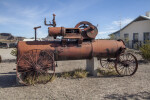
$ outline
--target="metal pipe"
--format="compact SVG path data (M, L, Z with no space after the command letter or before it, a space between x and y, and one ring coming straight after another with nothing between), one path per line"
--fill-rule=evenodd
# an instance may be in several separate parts
M41 26L37 26L39 27L34 27L35 33L35 41L37 41L37 35L36 30L39 28L41 28Z

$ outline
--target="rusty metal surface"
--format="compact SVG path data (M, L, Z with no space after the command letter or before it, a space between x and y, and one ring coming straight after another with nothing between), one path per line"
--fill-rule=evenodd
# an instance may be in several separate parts
M63 36L63 38L72 39L95 39L95 38L98 33L97 27L96 27L90 23L86 21L84 21L79 23L74 27L76 28L71 28L57 27L49 27L48 30L49 36L53 36L54 37L59 36Z
M79 28L83 31L82 34L83 38L85 35L86 34L87 37L85 38L90 38L94 39L98 33L97 27L96 27L89 22L87 21L81 21L83 22L79 22L75 27L75 28ZM87 33L85 33L85 32L86 32Z
M53 42L47 41L36 41L26 42L22 41L18 43L18 57L26 52L31 50L34 49L39 49L44 50L49 52L53 51L55 54L55 60L65 60L82 59L89 59L93 57L115 57L116 55L116 54L120 48L125 48L125 46L122 41L110 40L96 40L92 42L83 42L80 47L75 43L77 42L68 42L66 46L64 48L62 45L60 41L51 41Z
M91 22L83 21L78 23L75 27L76 28L54 27L56 26L55 15L53 15L53 23L47 24L45 18L45 25L50 26L54 26L48 28L48 35L55 38L58 36L62 36L62 39L59 41L36 41L36 29L39 27L35 27L35 41L22 41L18 42L17 53L17 74L18 78L27 77L25 76L31 75L33 81L37 80L38 74L41 73L44 75L47 73L47 70L51 70L54 74L55 70L55 61L68 60L90 59L93 57L98 57L96 58L101 59L100 61L102 67L109 67L109 64L110 64L116 68L117 74L122 75L120 71L119 73L119 68L121 67L125 68L131 66L133 65L131 64L136 64L134 68L136 69L132 70L131 74L129 73L128 75L132 75L136 72L137 68L137 61L135 57L136 56L131 55L131 56L135 62L129 62L127 58L123 61L119 60L121 59L121 54L124 54L124 52L126 48L124 42L121 40L96 40L95 38L98 33L97 27L90 23ZM102 59L106 59L104 60L106 61L102 62ZM106 65L102 63L110 63ZM117 65L118 63L119 67Z
M50 24L48 24L46 23L46 19L45 17L44 24L47 26L51 26L56 27L56 25L55 16L57 15L53 14L53 18L52 23L52 25L50 21Z
M41 26L37 26L39 27L34 27L35 33L35 40L36 42L37 36L36 30L39 28L41 28Z
M120 76L130 76L134 74L135 74L136 70L137 72L138 67L138 63L137 59L133 54L129 53L123 53L119 55L118 55L116 60L115 67L115 68L117 72Z
M17 69L17 76L20 82L21 83L25 85L27 85L32 84L36 82L37 83L44 83L42 82L47 83L53 76L55 71L55 67L53 54L39 49L35 49L31 50L27 52L20 56L20 57L17 62L17 66L18 64L16 71ZM43 81L40 79L42 76L49 77L47 80ZM48 73L48 70L51 70L51 73ZM30 81L27 80L30 79ZM32 75L32 79L31 77Z

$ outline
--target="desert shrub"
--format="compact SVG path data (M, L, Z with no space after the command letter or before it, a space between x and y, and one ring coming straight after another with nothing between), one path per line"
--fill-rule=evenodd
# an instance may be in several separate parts
M87 77L88 73L88 72L82 69L77 69L73 72L73 76L71 77L76 78L83 78Z
M149 43L142 45L142 47L140 49L142 57L146 60L150 61L150 43Z
M66 78L70 78L72 75L72 73L70 72L65 72L61 74L61 77Z
M23 79L25 83L32 85L39 83L44 83L51 82L57 78L57 76L53 75L53 76L49 74L45 75L41 74L39 74L37 78L33 79L33 75L31 74L28 75Z
M12 50L10 54L14 56L17 56L17 49L16 48Z
M100 76L114 76L118 75L118 74L115 69L114 67L109 67L108 69L104 68L98 68L97 71L97 75Z
M64 72L59 74L61 75L58 76L65 78L83 78L87 77L88 73L86 70L80 69L75 69L75 70L68 72Z

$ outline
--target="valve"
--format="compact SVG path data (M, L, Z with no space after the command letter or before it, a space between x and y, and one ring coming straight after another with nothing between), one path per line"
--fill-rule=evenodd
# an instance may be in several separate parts
M56 25L55 16L57 15L53 14L53 18L52 23L52 25L50 21L50 24L48 24L46 23L46 19L45 17L44 24L47 26L51 26L56 27Z

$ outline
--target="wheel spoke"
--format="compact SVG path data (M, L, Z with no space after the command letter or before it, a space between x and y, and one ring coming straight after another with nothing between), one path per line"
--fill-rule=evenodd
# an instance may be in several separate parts
M21 75L17 75L17 76L21 81L22 82L24 83L22 84L29 85L31 84L29 83L34 84L36 82L38 83L41 79L40 80L38 79L42 74L42 78L43 77L47 77L46 74L50 68L50 67L54 67L53 64L54 64L53 53L50 54L45 51L40 50L36 49L29 51L20 57L17 64L18 65L17 68L17 73ZM24 76L24 78L31 77L31 82L28 83L26 80L27 79L22 79ZM55 70L52 70L52 77L53 77ZM48 80L44 80L46 81L44 83L48 82ZM26 62L26 66L24 63L22 62ZM45 81L43 80L43 78L41 82ZM46 79L48 78L44 78ZM23 66L20 66L21 65ZM24 69L21 69L22 68ZM26 69L27 68L29 69Z
M103 68L108 68L116 66L115 65L114 61L115 62L116 61L112 58L113 59L107 58L102 58L104 59L100 59L100 63Z
M118 56L116 66L115 65L116 70L119 75L127 76L130 75L130 76L134 74L136 72L138 65L137 60L135 56L129 53L125 54L120 54L122 55Z

